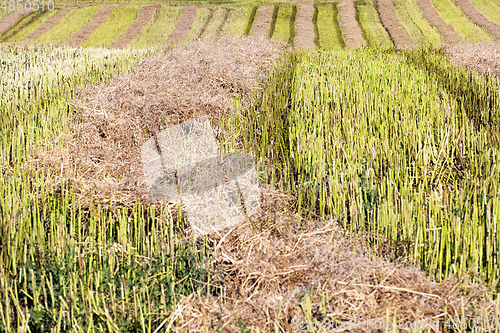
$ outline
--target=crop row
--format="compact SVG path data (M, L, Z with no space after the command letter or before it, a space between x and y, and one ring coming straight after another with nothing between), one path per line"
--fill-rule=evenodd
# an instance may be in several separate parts
M219 34L233 36L239 36L250 33L255 16L256 6L242 6L222 7L199 7L196 19L186 40L192 40L196 38L209 38ZM416 45L430 44L435 45L445 42L436 29L423 16L422 12L415 1L407 0L394 0L397 18ZM156 9L152 19L138 36L129 44L129 48L146 47L155 47L167 44L170 35L181 18L180 7L164 5ZM311 19L316 33L316 45L325 49L341 49L345 47L345 37L339 25L339 15L338 2L314 4L316 13ZM84 46L107 47L118 37L126 32L128 28L137 17L140 5L129 5L113 9L106 23L95 29L81 45ZM466 42L493 42L497 40L484 28L474 24L452 0L432 0L432 4L436 7L441 17L456 30ZM370 46L391 46L392 42L380 19L372 0L355 0L356 13L355 18L363 33L363 37ZM38 38L33 42L61 44L66 42L79 30L91 21L97 10L101 5L74 9L54 28ZM296 5L276 4L269 28L269 36L282 41L292 43L295 36L295 19L298 9ZM13 26L0 35L0 41L8 42L21 41L53 16L58 10L42 12L34 12L23 17ZM484 15L494 23L500 24L500 5L494 0L474 0L473 2Z

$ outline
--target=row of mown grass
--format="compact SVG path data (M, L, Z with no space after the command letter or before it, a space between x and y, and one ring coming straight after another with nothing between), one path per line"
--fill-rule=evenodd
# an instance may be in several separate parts
M319 52L298 54L291 57L266 80L263 88L235 120L242 139L238 143L262 162L266 181L297 197L299 213L305 218L318 215L336 217L349 230L366 234L371 243L398 259L418 263L433 277L439 280L455 272L463 272L470 269L477 271L489 282L494 282L500 275L498 260L500 245L500 226L496 221L500 213L500 174L499 133L500 80L486 78L455 66L436 51L420 50L407 53L385 50L364 49L350 52Z
M0 231L0 331L15 331L50 332L74 331L78 332L127 331L153 332L172 324L165 321L180 295L190 293L208 278L207 266L203 263L208 254L205 249L181 241L184 222L165 208L138 204L123 206L111 202L105 207L92 203L83 203L77 187L59 167L56 155L51 169L32 160L43 151L57 152L70 131L70 122L74 111L71 105L77 91L83 86L111 79L151 53L143 50L131 51L96 49L0 45L0 182Z

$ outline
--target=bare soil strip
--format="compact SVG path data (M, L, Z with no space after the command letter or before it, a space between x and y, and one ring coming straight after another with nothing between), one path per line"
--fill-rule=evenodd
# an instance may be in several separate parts
M223 20L216 34L218 36L220 36L222 32L223 27L224 27L227 22L229 16L230 10L231 9L226 9L226 12Z
M416 47L409 35L399 22L392 0L374 0L374 5L379 15L381 21L383 25L388 32L391 38L394 42L396 47L400 49L412 48Z
M312 3L298 4L298 10L296 20L296 35L294 41L296 48L305 50L316 49L316 46L314 42L315 35L314 30L314 25L312 19L315 10Z
M12 13L6 16L0 20L0 35L11 27L15 25L18 20L25 15L29 14L32 11L24 11L26 10L18 11L17 10Z
M257 13L252 30L250 35L253 37L267 38L272 18L272 15L274 10L274 6L262 6L258 9Z
M354 48L367 45L366 41L363 39L361 30L359 27L355 17L355 11L354 4L353 0L344 0L338 5L339 11L339 20L340 26L343 32L346 43L347 48Z
M56 13L56 14L39 27L38 29L34 31L30 34L25 37L25 40L32 40L36 39L40 37L47 32L51 30L60 23L65 16L70 12L75 9L74 7L72 8L65 8Z
M174 43L180 43L185 39L189 32L196 18L197 6L188 6L182 8L182 12L179 21L176 25L175 29L167 41L167 44Z
M500 40L500 26L494 23L489 20L468 0L456 0L457 5L461 8L464 13L470 18L473 23L477 25L482 26L492 35L498 40Z
M90 22L88 23L72 36L70 40L66 42L66 45L72 46L76 46L86 41L94 31L98 28L103 24L108 21L108 18L115 6L107 6L99 8L95 14Z
M447 43L452 44L464 42L460 35L456 32L452 25L449 24L444 21L439 14L436 8L431 4L430 0L417 0L417 3L420 9L422 10L424 18L430 23L430 25L435 27Z
M138 18L131 24L126 33L125 33L120 36L107 47L110 48L117 48L121 49L126 47L134 38L142 33L145 26L153 19L154 10L160 7L159 5L150 5L142 7L138 15Z

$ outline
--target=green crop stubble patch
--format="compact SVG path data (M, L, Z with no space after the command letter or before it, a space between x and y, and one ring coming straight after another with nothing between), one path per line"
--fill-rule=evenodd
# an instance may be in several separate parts
M137 18L139 10L141 6L135 5L129 5L122 7L113 9L112 13L109 16L108 21L94 31L90 37L83 43L79 46L106 47L108 46L121 35L126 32L128 28Z
M377 13L373 5L372 0L356 0L354 4L356 9L356 17L363 34L363 36L369 46L378 47L392 47L393 43L390 37L385 29L381 23Z
M36 41L40 43L48 43L61 44L69 40L72 36L89 22L91 21L98 8L102 6L90 6L79 9L76 9L71 12L55 27L40 37Z
M491 283L500 276L500 267L492 263L498 262L500 243L500 224L494 222L500 213L500 199L498 187L500 180L500 154L498 150L500 133L500 114L489 111L500 109L500 80L489 79L457 66L436 51L421 50L410 53L389 50L362 49L348 52L314 52L295 54L276 66L264 82L263 89L255 94L248 108L243 109L234 117L243 146L263 162L263 180L297 197L299 214L305 217L333 215L352 231L374 235L368 240L376 246L381 239L390 239L393 258L418 263L438 280L455 273L476 269Z
M82 331L101 331L112 321L116 331L141 330L158 331L167 313L176 305L177 294L185 295L203 288L198 284L207 280L206 249L184 242L181 234L174 234L174 219L165 208L135 204L129 207L112 204L106 208L91 203L84 207L74 188L80 186L64 180L54 183L54 172L31 162L36 151L58 148L65 143L61 138L70 136L73 110L70 104L78 90L87 85L109 80L126 71L132 65L152 54L146 50L118 50L0 45L0 136L0 196L11 199L0 201L0 263L0 314L0 328L8 328L16 331L28 327L27 312L31 331L48 332L65 325L78 325ZM183 229L183 219L177 217L175 231ZM61 190L55 190L59 182Z
M227 11L226 8L222 7L218 7L214 9L214 10L212 18L206 28L203 34L202 38L210 38L214 37L217 33L222 24Z
M12 27L3 33L2 41L15 42L22 40L25 36L34 31L39 27L51 17L57 13L58 9L54 9L53 11L43 11L33 12L25 16Z
M147 24L142 34L133 39L127 48L137 48L158 47L164 45L168 38L174 30L177 23L180 19L182 8L178 6L173 6L165 5L160 8L155 10L152 21Z
M251 17L255 7L247 6L249 7L243 7L231 8L230 11L227 22L226 23L222 30L222 34L226 36L233 37L241 36L245 34L247 26L248 26L249 22L252 18Z
M485 29L474 24L452 0L431 0L432 4L436 7L440 15L447 23L452 25L458 34L466 41L471 43L488 42L494 42L497 40L488 33Z
M444 40L435 27L432 27L424 17L422 12L415 0L393 0L399 21L408 33L416 45L426 46L430 45L434 46L439 45L444 43Z
M204 7L197 10L197 16L194 22L193 23L192 27L187 36L186 39L187 42L192 41L198 38L200 35L210 16L213 9L211 8Z
M292 17L293 11L293 5L280 5L277 13L276 22L272 36L272 38L283 42L288 43L290 39L290 22Z
M322 4L317 6L318 11L317 20L317 24L319 35L319 44L322 49L331 50L342 50L345 46L345 42L342 31L339 24L339 15L337 5L336 3L330 3L326 4Z
M500 25L500 3L495 0L471 0L471 1L480 12L487 18L491 21L499 25Z

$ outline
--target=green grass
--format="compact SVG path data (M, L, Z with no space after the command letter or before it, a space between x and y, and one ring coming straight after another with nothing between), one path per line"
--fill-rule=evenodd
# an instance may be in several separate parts
M472 43L484 42L482 43L497 41L494 37L488 33L486 29L478 26L473 23L452 0L431 0L432 4L436 7L440 15L447 23L452 25L458 34L466 41Z
M223 7L218 7L214 9L214 10L212 18L205 29L203 33L202 38L211 38L215 36L221 27L222 24L227 11L227 9Z
M289 43L291 35L290 27L290 23L293 17L294 5L280 5L278 9L274 30L271 37L274 39L287 43Z
M252 15L256 7L250 6L245 7L241 7L231 8L229 14L228 19L225 25L222 30L222 35L233 37L241 36L246 34L246 29L249 24L250 20L253 20Z
M58 25L51 30L46 33L36 40L36 42L43 43L48 43L61 44L69 40L72 36L89 22L91 21L93 17L97 10L101 6L90 6L79 9L75 9L67 15L63 19Z
M94 31L90 37L79 46L103 47L107 47L108 46L121 35L126 32L128 28L137 18L141 6L135 5L129 5L119 8L115 8L109 16L108 21Z
M208 20L213 9L209 8L205 8L207 7L198 9L197 13L197 17L193 23L193 25L186 38L186 41L192 41L198 38L202 32L202 31Z
M317 15L317 24L319 36L319 44L322 49L331 50L342 50L345 46L345 41L339 23L339 16L337 5L336 3L330 3L326 4L317 5L318 14Z
M152 21L147 24L144 29L142 34L133 39L128 46L128 48L135 48L158 47L164 45L175 28L176 25L180 18L182 9L182 7L165 5L160 8L155 10Z
M0 19L1 19L6 16L12 13L12 11L1 9L0 10Z
M400 23L408 33L416 45L427 46L431 45L434 46L446 43L443 38L439 33L436 28L431 26L429 22L423 17L422 11L415 0L394 0L395 9Z
M471 1L475 6L486 18L495 23L499 25L500 25L500 4L498 1L494 0L471 0Z
M15 33L12 37L7 40L10 42L19 42L25 37L36 30L44 23L56 14L60 9L55 9L52 11L46 11L43 15L37 16L36 11L33 17L37 18L31 23L27 25L21 30Z
M363 38L366 40L368 45L374 47L392 47L393 43L390 37L380 21L377 13L373 5L372 0L356 0L354 3L356 10L356 17L359 25L362 31Z
M241 109L234 116L231 128L236 128L239 147L262 162L262 182L275 186L297 198L298 213L305 219L315 216L334 217L343 223L345 229L367 235L369 245L386 246L393 259L418 264L438 281L456 272L462 273L471 269L491 283L500 277L499 257L500 241L500 224L495 222L500 213L500 199L498 187L500 180L500 113L487 111L500 109L500 80L487 78L455 65L436 51L420 50L408 53L393 50L362 49L348 52L332 52L322 51L294 54L276 67L250 102L250 107Z
M29 14L24 16L19 20L11 27L5 31L4 31L0 37L0 41L4 42L7 41L39 18L44 15L48 13L47 12L43 12L39 11L41 12L33 12Z

